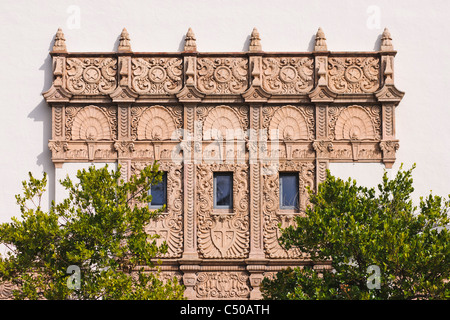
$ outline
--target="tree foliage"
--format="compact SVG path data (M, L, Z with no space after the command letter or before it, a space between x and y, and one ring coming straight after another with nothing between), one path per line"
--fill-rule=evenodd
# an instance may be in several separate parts
M29 172L29 181L23 181L23 195L17 195L16 199L21 211L21 217L0 225L0 242L9 248L8 256L0 258L0 281L10 281L18 287L14 292L15 299L182 299L184 289L175 278L164 281L160 280L157 272L149 272L148 267L157 267L155 256L167 252L167 244L157 245L158 234L151 236L145 232L145 227L150 221L158 216L163 209L151 211L146 204L152 200L149 192L151 185L161 182L163 173L159 169L157 162L141 171L140 176L132 176L127 183L120 179L120 170L110 171L107 166L99 169L92 166L87 170L81 170L76 174L80 182L75 183L68 177L60 182L68 192L68 197L58 204L52 203L47 213L41 206L41 201L47 182L47 176L44 172L43 179L36 179ZM68 272L75 267L80 269L78 275Z
M319 264L328 261L332 263L332 269L319 272L309 267L297 268L281 272L272 280L264 279L262 285L263 296L269 299L450 299L450 248L449 215L450 201L439 196L430 195L425 198L421 197L419 207L414 206L411 197L413 186L412 171L415 165L409 170L399 170L395 178L390 180L385 173L377 189L358 186L354 180L345 181L334 177L328 171L326 181L319 185L317 194L309 190L311 206L306 210L306 215L296 217L296 225L283 229L280 243L286 248L296 247L310 255L312 261Z

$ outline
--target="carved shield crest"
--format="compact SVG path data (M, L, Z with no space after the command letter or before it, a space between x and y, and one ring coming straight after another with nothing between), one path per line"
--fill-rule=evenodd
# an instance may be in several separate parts
M226 256L227 251L233 244L235 236L235 231L229 228L229 223L225 223L219 220L214 226L211 230L211 238L214 245L219 251L222 257Z

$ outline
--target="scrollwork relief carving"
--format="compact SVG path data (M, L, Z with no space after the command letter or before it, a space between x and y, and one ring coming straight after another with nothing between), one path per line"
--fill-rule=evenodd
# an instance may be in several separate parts
M136 58L132 59L132 81L132 87L137 93L144 94L173 94L179 92L182 87L182 72L183 68L182 63L182 59L178 58L164 58Z
M248 60L244 58L238 58L219 57L215 58L201 58L197 60L197 86L200 92L210 94L236 94L243 93L248 87Z
M376 91L379 87L379 72L380 66L378 58L370 57L352 57L340 58L334 57L328 59L328 84L331 90L340 93L371 93Z
M92 95L101 94L108 94L113 92L117 86L117 60L113 58L104 58L97 57L93 58L68 58L66 61L66 77L67 89L74 94Z
M262 83L265 90L270 93L281 94L296 94L309 92L313 86L313 74L314 70L313 63L313 59L306 57L294 57L290 58L263 58L262 75L263 82Z
M245 272L199 272L197 279L197 283L194 288L197 298L206 299L218 299L222 298L229 299L245 299L249 297L250 292L249 277Z
M167 173L167 190L171 190L167 194L167 198L166 211L150 222L146 227L146 231L150 234L157 234L162 237L158 240L161 242L165 240L168 246L168 251L165 255L158 256L162 258L180 258L183 250L183 174L182 165L177 164L167 161L159 161L160 170ZM134 175L139 174L140 171L147 166L152 164L154 162L142 162L136 161L131 163L131 174Z
M197 233L199 254L204 258L243 258L247 257L249 248L249 194L248 165L244 164L198 164L197 169L197 208L198 228ZM214 213L213 204L213 172L226 171L233 172L233 211L229 214Z
M286 250L280 246L278 240L281 235L278 225L281 223L283 229L294 223L294 217L304 211L309 203L307 191L307 187L315 188L315 166L312 162L284 161L277 165L271 164L264 164L263 167L268 172L274 173L263 175L263 208L264 224L263 228L264 248L267 256L274 259L287 258L302 258L303 254L298 249L294 248ZM280 210L279 205L279 177L278 173L283 171L298 172L299 176L299 198L300 212L293 212L285 213Z

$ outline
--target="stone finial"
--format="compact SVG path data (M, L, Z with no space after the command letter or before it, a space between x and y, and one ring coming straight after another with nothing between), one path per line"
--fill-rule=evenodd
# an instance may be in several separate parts
M260 41L261 40L260 37L258 30L255 28L254 28L251 34L250 39L249 51L251 52L255 52L262 51L262 47Z
M129 52L133 51L131 49L130 38L126 28L123 28L119 39L118 52Z
M386 28L385 28L382 34L381 39L381 43L380 50L383 51L393 51L394 49L393 47L391 35L388 29Z
M194 33L191 28L189 28L186 34L185 39L184 51L197 51L196 38Z
M58 28L55 38L54 44L52 50L54 52L67 52L64 33L63 33L61 28Z
M327 51L327 47L325 35L322 29L321 30L320 26L316 34L315 42L314 51Z

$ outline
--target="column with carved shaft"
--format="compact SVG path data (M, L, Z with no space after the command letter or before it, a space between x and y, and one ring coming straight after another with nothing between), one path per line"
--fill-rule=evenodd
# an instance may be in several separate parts
M125 182L129 179L131 171L131 160L135 151L133 142L131 138L131 134L130 130L131 126L131 107L138 95L131 90L131 59L132 53L129 34L124 27L120 35L118 49L118 53L119 85L115 91L110 94L112 101L117 104L118 128L118 137L114 144L114 147L118 155L118 164L120 167L121 177Z
M329 158L329 154L332 150L332 143L329 137L328 120L328 105L332 103L337 96L328 88L327 69L329 52L327 48L326 39L323 31L320 27L316 34L314 50L315 64L315 88L310 92L309 96L311 100L315 105L316 138L312 145L313 148L316 152L316 187L326 179L326 171L328 168Z
M242 95L246 103L250 105L249 115L250 125L247 145L249 158L250 199L250 247L249 258L247 261L247 269L250 274L250 282L252 289L250 293L250 299L261 299L260 286L266 266L265 256L263 242L262 196L262 183L260 153L258 151L260 148L261 114L264 103L266 103L270 95L263 90L261 81L262 63L262 50L258 31L255 27L251 35L248 55L251 74L251 87Z
M399 147L399 142L395 137L395 108L400 102L404 95L404 93L396 88L394 84L394 59L396 52L393 47L391 35L388 29L385 28L381 38L380 51L381 58L382 86L375 94L378 101L381 102L382 118L382 135L380 143L380 148L383 154L383 161L386 167L387 168L391 168L396 158L395 154Z
M196 294L194 289L197 279L197 273L200 268L200 261L197 250L196 231L196 183L196 148L198 143L201 143L201 137L196 137L195 115L196 106L201 102L204 95L195 88L196 76L197 51L195 35L190 27L185 37L185 44L183 53L184 59L184 81L185 85L177 95L179 102L183 104L184 110L184 128L182 145L183 153L184 189L184 249L182 259L179 260L180 264L180 269L183 273L183 283L186 287L185 292L185 297L189 299L196 299Z

